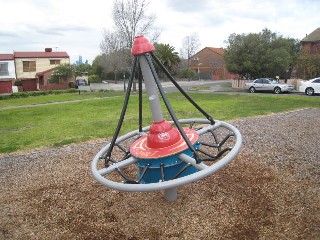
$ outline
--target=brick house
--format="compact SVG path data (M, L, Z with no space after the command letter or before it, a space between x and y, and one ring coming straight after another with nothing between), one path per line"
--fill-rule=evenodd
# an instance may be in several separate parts
M68 88L68 82L63 82L59 84L49 84L48 80L53 72L55 68L61 64L70 64L70 60L69 55L65 52L52 52L52 48L46 48L44 52L15 52L12 54L0 54L0 93L11 93L13 90L13 86L17 80L21 80L22 86L23 91L34 91L38 90L59 89L64 89Z
M320 54L320 28L318 28L315 30L300 41L302 46L302 52L310 54Z
M301 45L301 51L298 57L297 62L295 66L296 74L299 78L306 79L317 77L320 75L320 28L317 28L311 33L305 37L300 41Z
M224 59L223 54L224 56L224 52L223 48L206 47L201 50L191 57L190 61L191 69L195 71L198 75L200 79L210 79L214 80L227 79L232 79L236 77L236 75L232 74L229 73L226 68Z
M12 91L12 85L16 78L15 69L14 58L13 54L0 54L0 94L5 93L11 93Z
M43 89L48 84L48 80L53 72L54 68L61 64L69 64L70 62L69 55L65 52L52 52L52 48L46 48L44 52L14 52L14 56L16 72L16 78L21 80L24 91L34 91Z

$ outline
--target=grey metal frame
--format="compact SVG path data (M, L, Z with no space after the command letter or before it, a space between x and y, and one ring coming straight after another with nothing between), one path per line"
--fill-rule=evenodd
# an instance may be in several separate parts
M199 136L206 133L210 130L214 130L220 127L230 130L234 135L236 139L236 142L231 151L221 159L209 166L203 163L204 162L196 163L195 159L184 154L179 154L179 159L191 164L200 171L177 179L155 183L145 184L127 184L120 182L115 182L108 179L107 175L120 168L128 166L138 161L139 160L132 156L129 158L120 162L115 163L108 167L98 169L99 161L104 161L103 157L108 150L110 143L105 146L97 153L92 162L91 168L93 175L98 182L110 188L119 190L119 191L142 192L162 190L166 190L165 195L165 199L172 201L176 199L176 188L183 185L188 184L206 177L214 173L224 167L234 159L240 150L242 143L242 137L238 129L232 125L222 121L215 120L215 124L211 125L209 120L195 118L197 119L182 119L178 121L182 124L190 124L192 123L209 124L209 125L197 130ZM116 143L120 143L132 137L142 135L150 129L150 126L142 128L143 132L139 132L139 130L132 131L120 137L116 141Z

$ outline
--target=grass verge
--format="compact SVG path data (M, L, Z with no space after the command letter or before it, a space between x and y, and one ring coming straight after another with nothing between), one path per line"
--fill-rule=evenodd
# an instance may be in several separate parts
M120 91L116 91L96 92L92 92L80 91L80 94L79 92L73 93L67 93L56 95L52 94L52 95L37 96L33 97L20 98L10 99L0 100L0 109L3 108L18 106L30 105L41 104L56 102L70 101L88 99L101 98L105 97L120 96L124 95L124 93Z
M28 149L63 145L77 142L81 142L97 138L103 138L110 137L114 134L122 108L123 100L122 96L115 98L106 98L94 99L90 101L72 102L65 104L50 105L10 109L0 111L0 152L5 153ZM279 112L302 108L320 108L320 103L319 98L306 97L302 96L268 95L223 94L197 93L190 93L191 97L208 113L215 119L220 120L229 120L251 116L262 115ZM170 93L167 96L178 118L186 118L203 117L180 93ZM121 130L121 134L138 128L138 99L137 95L131 95L129 104L124 123ZM144 97L143 110L143 118L144 126L150 125L152 120L151 115L146 97ZM35 100L32 98L25 98L23 104L29 104ZM167 120L171 119L163 106L164 115ZM62 100L62 96L58 94L56 101Z

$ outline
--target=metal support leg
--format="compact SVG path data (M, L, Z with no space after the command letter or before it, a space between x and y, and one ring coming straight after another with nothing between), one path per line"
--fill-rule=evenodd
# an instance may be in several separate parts
M166 189L164 193L164 196L167 201L175 201L177 198L177 188L168 188L170 189Z

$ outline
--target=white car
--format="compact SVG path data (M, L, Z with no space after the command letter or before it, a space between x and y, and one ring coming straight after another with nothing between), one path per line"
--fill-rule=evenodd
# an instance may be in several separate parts
M319 95L320 93L320 77L316 77L318 78L311 79L307 81L301 81L299 88L299 91L304 93L309 96L311 96L318 93Z

